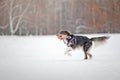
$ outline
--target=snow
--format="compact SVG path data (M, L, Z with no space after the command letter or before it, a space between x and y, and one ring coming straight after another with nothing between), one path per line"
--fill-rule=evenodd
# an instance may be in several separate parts
M58 40L56 37L57 36L31 36L27 37L9 36L1 36L0 39L0 80L119 80L120 78L120 34L90 34L92 35L87 35L85 36L92 37L105 35L110 36L110 38L105 44L100 46L96 48L92 47L91 52L93 54L93 58L88 60L83 60L84 55L81 49L80 50L76 50L71 52L72 56L71 57L63 54L66 48L66 46L63 42Z

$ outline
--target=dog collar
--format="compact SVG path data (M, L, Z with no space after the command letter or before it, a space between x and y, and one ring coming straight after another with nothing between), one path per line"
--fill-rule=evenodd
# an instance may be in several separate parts
M68 46L71 42L73 45L76 45L76 40L75 36L71 36L67 38L67 42L68 40L67 44Z

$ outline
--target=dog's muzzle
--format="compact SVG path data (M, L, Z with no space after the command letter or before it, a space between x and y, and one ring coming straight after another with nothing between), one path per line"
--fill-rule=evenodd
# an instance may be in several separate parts
M63 39L62 36L62 35L57 35L57 37L60 41L61 40Z

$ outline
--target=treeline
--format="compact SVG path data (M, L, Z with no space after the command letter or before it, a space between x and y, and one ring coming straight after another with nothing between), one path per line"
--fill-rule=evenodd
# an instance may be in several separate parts
M120 0L0 0L0 35L40 35L55 34L61 30L68 30L74 33L119 33L120 31Z

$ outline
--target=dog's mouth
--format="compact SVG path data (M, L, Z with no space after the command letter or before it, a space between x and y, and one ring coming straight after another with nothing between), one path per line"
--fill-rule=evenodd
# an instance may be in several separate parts
M57 35L57 37L60 41L61 40L63 39L62 36L62 35Z

